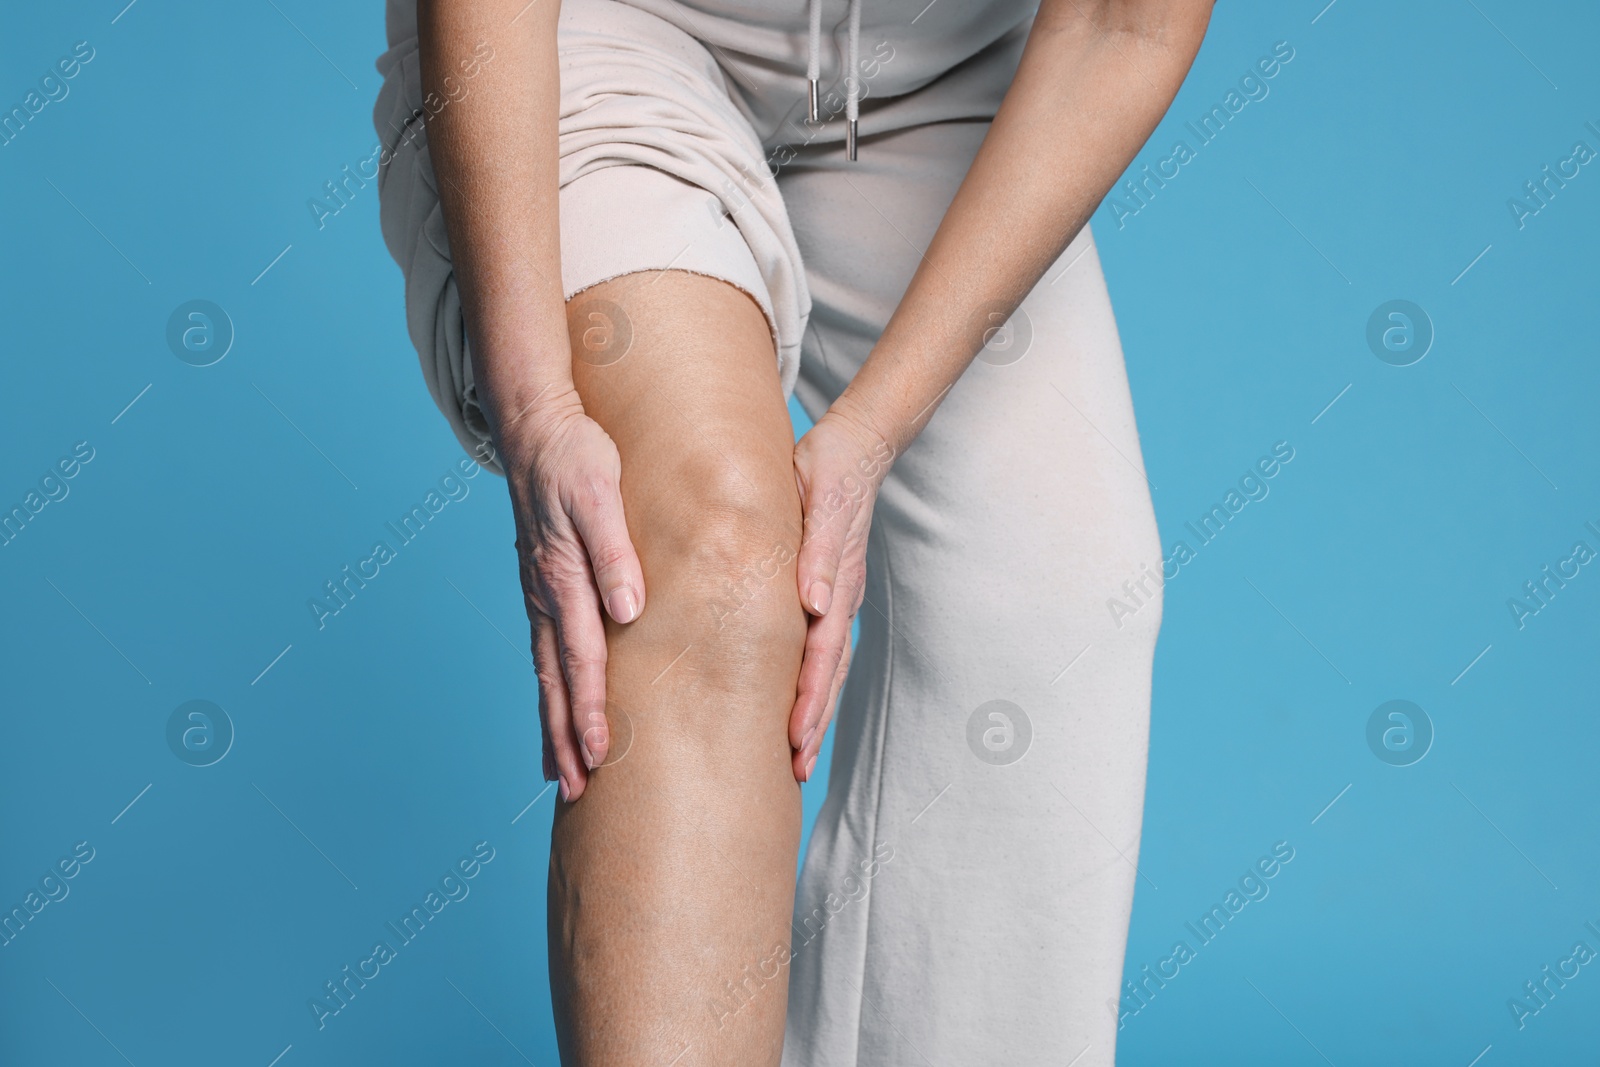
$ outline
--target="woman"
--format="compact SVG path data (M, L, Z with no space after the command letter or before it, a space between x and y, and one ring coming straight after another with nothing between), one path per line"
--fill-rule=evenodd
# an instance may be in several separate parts
M508 479L538 675L546 777L559 781L549 880L550 972L563 1062L574 1064L1110 1064L1142 809L1151 665L1161 606L1148 564L1160 554L1115 325L1086 220L1169 106L1205 31L1209 0L748 0L419 0L391 0L376 124L387 148L380 185L385 240L406 274L408 323L433 394L466 448ZM841 720L828 794L795 896L801 795L838 701ZM1104 608L1130 578L1145 590L1131 619ZM816 422L796 446L785 404L791 389ZM865 604L852 671L850 625Z

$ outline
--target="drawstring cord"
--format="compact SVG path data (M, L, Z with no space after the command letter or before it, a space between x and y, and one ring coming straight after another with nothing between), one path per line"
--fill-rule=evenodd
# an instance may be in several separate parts
M848 39L846 63L846 147L848 160L857 160L857 142L859 111L859 51L861 0L849 0L848 17ZM809 0L808 69L808 117L813 124L820 121L819 93L821 40L821 0Z
M808 54L808 118L811 123L817 123L819 118L820 41L821 5L819 0L809 0L809 31Z

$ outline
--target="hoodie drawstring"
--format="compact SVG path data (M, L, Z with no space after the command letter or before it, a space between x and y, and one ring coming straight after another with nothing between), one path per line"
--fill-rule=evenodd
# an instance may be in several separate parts
M861 0L849 0L848 17L848 42L845 68L846 98L846 146L848 160L857 160L857 140L859 113L859 51ZM819 93L821 40L821 0L809 0L808 81L808 117L813 124L820 121Z

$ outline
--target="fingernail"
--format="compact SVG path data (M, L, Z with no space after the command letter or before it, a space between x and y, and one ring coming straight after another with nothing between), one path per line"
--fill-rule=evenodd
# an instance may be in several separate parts
M566 776L563 774L558 776L559 785L558 788L559 794L564 803L569 800L570 793L570 788Z
M799 749L803 751L809 746L816 733L816 727L814 726L805 733Z
M818 756L815 752L808 761L805 768L805 779L809 781Z
M637 614L637 601L631 588L627 585L623 585L612 591L607 600L608 611L618 623L627 623L633 621Z
M831 599L831 589L826 581L818 579L813 581L808 594L811 607L817 615L826 615Z

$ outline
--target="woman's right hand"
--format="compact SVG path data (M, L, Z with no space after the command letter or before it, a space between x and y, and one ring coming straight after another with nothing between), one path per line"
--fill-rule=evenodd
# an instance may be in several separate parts
M513 503L521 582L532 631L543 738L544 778L559 780L562 799L572 801L583 793L589 770L605 761L610 739L605 711L607 648L602 609L621 625L637 619L646 606L642 569L627 530L620 490L621 465L618 450L606 431L585 414L576 391L568 387L562 396L542 399L526 418L500 430L500 456Z

